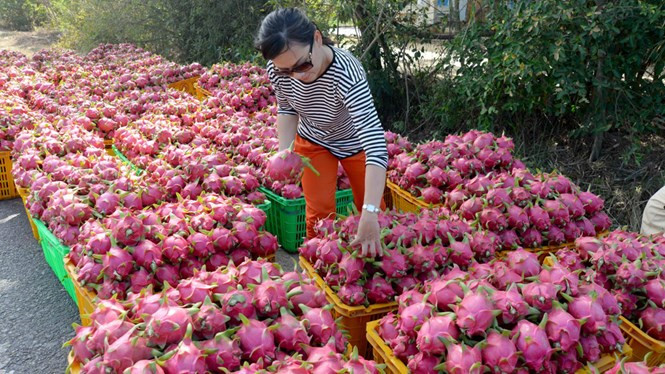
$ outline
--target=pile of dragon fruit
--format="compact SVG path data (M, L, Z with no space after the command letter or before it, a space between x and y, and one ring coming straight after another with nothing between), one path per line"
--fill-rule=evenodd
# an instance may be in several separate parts
M455 267L449 269L440 277L425 282L422 288L406 292L399 297L399 308L397 312L388 314L379 321L378 333L399 359L406 363L412 373L438 373L444 370L450 373L574 373L588 363L598 361L603 354L611 354L622 349L624 339L618 324L621 309L612 295L598 285L581 279L577 273L556 262L550 267L540 265L536 255L523 250L510 252L505 261L476 265L467 272Z
M134 211L120 207L103 219L90 221L83 225L77 242L72 248L68 256L76 267L78 280L82 285L95 290L98 297L104 299L115 296L121 300L126 299L129 292L136 293L149 286L155 290L160 290L164 284L176 285L180 279L190 278L203 268L213 270L232 262L238 264L247 258L270 257L279 249L276 237L262 229L266 221L266 215L262 210L232 198L224 198L214 194L206 194L195 200L186 199L173 203L164 203L142 210Z
M212 94L205 105L219 106L235 111L252 113L274 105L276 101L273 90L266 72L263 68L247 63L240 65L229 63L218 65L213 65L210 70L202 74L197 83Z
M578 239L572 249L565 248L556 253L557 258L572 271L580 272L582 277L594 282L610 292L619 304L623 316L640 327L646 333L658 340L665 340L665 277L662 272L665 265L665 239L662 235L648 236L620 230L612 231L607 237L601 239L586 237Z
M388 179L413 195L430 204L441 204L444 200L444 193L452 190L479 175L486 175L491 172L509 172L513 169L524 169L524 165L521 161L514 159L512 153L514 146L512 139L505 137L496 137L490 133L473 130L463 135L448 135L444 141L432 141L420 144L413 149L413 145L406 139L396 134L389 132L385 133L390 158L388 168Z
M75 359L81 366L81 373L138 372L167 373L222 373L293 372L331 373L343 370L360 373L379 373L375 363L356 356L346 359L342 356L346 349L346 340L331 313L322 292L296 272L284 272L276 265L262 260L244 262L236 266L232 265L212 271L200 271L190 278L179 282L175 288L168 288L159 293L152 293L149 288L122 303L114 299L100 301L91 315L92 325L87 327L76 326L76 336L69 342Z
M329 286L336 290L339 297L346 305L364 305L390 302L407 291L417 287L425 281L437 278L446 269L454 265L464 269L472 267L478 262L486 262L495 257L495 252L501 249L497 236L487 231L473 229L469 223L455 216L450 216L446 208L435 208L431 210L422 210L418 216L412 213L383 212L379 213L379 223L386 248L378 257L371 259L358 256L358 248L352 248L350 244L357 230L359 216L351 216L345 219L334 221L330 219L319 221L316 227L317 237L307 240L299 250L301 255L309 261Z
M468 220L476 220L481 227L499 235L503 248L508 249L517 247L536 248L548 245L559 245L573 241L582 236L594 236L608 230L613 222L603 210L604 202L599 196L587 191L582 191L563 175L542 173L534 174L525 169L514 169L510 172L491 173L474 177L446 194L444 206Z
M468 220L476 220L481 227L499 235L502 246L505 250L519 247L534 248L571 242L581 236L594 236L609 229L612 220L603 211L604 201L593 193L580 190L572 181L560 174L532 173L527 170L522 162L512 156L514 145L512 139L503 136L497 137L490 133L473 130L461 135L448 135L443 142L431 141L414 147L407 139L393 133L386 134L390 158L388 172L389 180L428 204L443 205Z

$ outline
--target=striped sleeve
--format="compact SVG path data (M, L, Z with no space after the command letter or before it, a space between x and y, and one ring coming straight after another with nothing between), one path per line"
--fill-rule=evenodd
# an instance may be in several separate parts
M286 98L279 81L280 78L274 74L274 71L272 63L269 63L267 67L268 76L273 86L275 94L277 101L278 110L278 114L291 115L298 115L298 113L291 105Z
M387 169L388 156L384 130L378 117L370 90L366 79L360 79L348 89L348 91L343 95L343 99L357 132L358 136L366 154L366 165L374 165Z

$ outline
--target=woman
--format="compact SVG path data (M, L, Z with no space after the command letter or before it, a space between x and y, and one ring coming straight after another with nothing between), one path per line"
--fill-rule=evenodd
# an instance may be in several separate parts
M278 105L277 126L280 150L287 149L293 142L295 152L310 159L312 165L321 176L306 168L301 180L307 206L306 213L307 238L314 237L314 223L335 213L335 194L338 163L342 165L350 181L356 206L361 213L357 234L351 245L361 245L361 255L375 257L381 249L380 232L377 214L380 208L385 208L382 198L386 178L387 154L384 131L377 115L363 68L359 61L347 51L334 47L332 42L321 33L302 11L294 8L286 8L273 11L262 22L255 45L269 62L267 68L269 77L274 87Z

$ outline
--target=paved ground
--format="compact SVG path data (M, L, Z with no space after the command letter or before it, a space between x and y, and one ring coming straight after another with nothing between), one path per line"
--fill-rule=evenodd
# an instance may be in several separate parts
M0 374L21 373L63 373L66 367L66 356L69 348L62 348L62 344L73 336L72 323L79 322L78 310L45 261L40 246L33 237L20 199L0 201ZM287 272L293 269L295 256L280 250L277 256L278 261Z
M72 322L78 322L78 309L59 282L45 261L39 243L33 238L21 200L17 199L0 201L0 374L19 373L63 373L66 366L67 349L61 348L63 343L73 336Z

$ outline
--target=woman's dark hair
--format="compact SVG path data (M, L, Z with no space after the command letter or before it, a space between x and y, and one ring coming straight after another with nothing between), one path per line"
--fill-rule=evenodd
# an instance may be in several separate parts
M274 58L289 48L292 43L304 45L309 45L312 41L314 33L317 29L316 25L308 19L304 12L297 8L281 8L273 11L264 18L259 29L257 37L255 40L255 46L262 54L264 58L269 60ZM335 43L325 35L322 42L327 45L332 45Z

